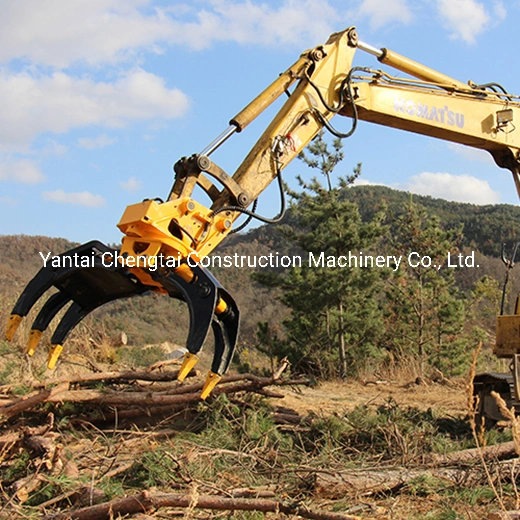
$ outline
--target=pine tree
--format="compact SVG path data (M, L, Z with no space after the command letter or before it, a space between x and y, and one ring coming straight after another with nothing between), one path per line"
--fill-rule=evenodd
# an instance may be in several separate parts
M386 325L387 345L399 358L416 357L418 361L418 375L423 378L427 362L440 369L452 369L459 350L456 343L462 336L465 318L464 309L464 301L457 288L454 276L454 269L446 267L447 253L456 254L462 235L462 228L446 230L441 228L438 218L428 215L425 209L410 200L403 215L398 218L395 232L391 245L392 254L403 255L402 265L388 281L387 300L388 300Z
M376 352L377 338L381 330L381 313L376 296L383 271L379 268L307 266L270 279L270 283L283 289L281 300L291 309L291 317L284 323L287 335L284 349L280 349L298 369L324 377L345 376L357 368L361 362ZM344 199L341 194L361 172L360 164L355 168L353 175L339 179L338 186L333 188L330 175L343 158L340 141L335 139L332 151L320 134L308 148L311 158L304 155L300 158L312 168L316 168L327 177L327 190L316 178L308 183L298 178L302 191L288 191L292 200L291 211L297 223L297 230L287 234L290 240L308 254L337 257L369 252L377 243L383 232L382 215L367 223L362 222L357 205Z

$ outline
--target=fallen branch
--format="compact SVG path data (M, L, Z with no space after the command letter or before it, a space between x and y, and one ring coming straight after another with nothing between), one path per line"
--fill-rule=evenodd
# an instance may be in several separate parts
M487 516L487 520L520 520L520 511L516 510L518 511L513 511L495 512L491 513Z
M138 380L156 382L171 382L177 380L178 370L165 372L139 371L129 371L121 371L105 372L88 374L66 378L47 380L43 382L35 382L31 384L32 388L44 388L50 385L54 385L63 383L76 384L80 385L95 382L101 382L112 383L122 381L134 381ZM200 373L192 369L186 377L195 377Z
M143 491L142 493L74 511L49 515L44 518L50 520L108 520L119 516L141 513L147 513L163 507L174 507L234 511L256 511L280 513L299 516L315 520L358 520L359 517L339 513L319 512L310 510L303 506L297 505L289 505L282 502L273 500L257 499L230 498L206 495L170 494L153 494L148 491Z
M99 404L115 406L166 406L196 402L200 400L200 393L203 383L194 385L183 386L173 389L167 394L149 391L143 392L112 391L102 390L70 390L66 392L62 392L58 395L49 395L43 400L47 402L65 402ZM213 391L213 395L230 394L244 391L262 393L265 386L271 385L296 384L292 382L274 382L268 378L255 378L251 380L242 376L243 382L219 386ZM273 394L282 397L280 394Z
M65 382L51 389L38 392L34 392L25 396L6 406L0 407L0 416L5 416L7 419L36 406L41 403L46 402L67 390L69 385Z
M433 463L441 465L451 465L472 463L481 459L481 455L485 460L500 460L517 457L514 442L512 441L485 447L481 447L463 450L445 454L443 455L435 454L430 456L429 460Z
M348 470L335 472L316 471L314 491L320 496L326 498L336 498L348 495L371 495L381 493L394 492L416 479L426 477L444 480L451 484L469 486L481 484L485 478L480 463L475 465L457 468L435 468L431 467L410 469L406 468L393 468L389 469L371 468L356 470ZM514 471L518 472L517 460L510 460L492 464L494 480L510 480Z
M60 403L64 402L96 404L101 406L138 407L144 408L182 406L200 401L200 393L203 387L203 382L187 385L180 384L172 388L168 388L166 393L162 387L157 391L146 390L134 391L104 389L100 390L88 389L69 390L69 384L89 383L95 381L114 382L142 380L166 382L174 381L178 372L159 373L126 371L118 372L90 374L86 376L56 381L58 385L51 389L45 389L32 393L27 396L15 399L8 404L0 407L0 414L8 418L35 407L43 402ZM272 397L282 398L283 395L267 389L266 387L273 386L296 385L307 384L307 380L291 380L285 381L264 377L260 377L250 374L240 374L223 377L220 385L215 388L212 395L231 394L238 392L254 392Z

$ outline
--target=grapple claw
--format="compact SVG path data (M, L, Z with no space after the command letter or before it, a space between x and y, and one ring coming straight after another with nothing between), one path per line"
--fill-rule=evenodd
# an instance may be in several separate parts
M41 337L53 319L66 305L70 304L52 335L48 364L49 370L55 367L69 333L91 312L102 305L114 300L136 296L152 290L166 293L171 297L183 300L188 304L190 323L186 346L188 350L177 378L182 381L195 365L210 328L212 328L215 336L215 347L211 370L201 395L203 399L207 398L230 364L236 344L239 325L239 311L234 301L209 271L198 265L182 264L176 268L167 270L141 268L130 269L114 262L105 263L106 257L115 258L119 253L97 241L93 241L60 255L59 268L49 265L42 268L26 287L14 307L8 324L6 336L11 340L18 325L44 293L53 287L59 291L48 298L34 321L27 346L28 355L33 355ZM62 261L66 256L91 258L89 267L81 267Z
M186 352L183 359L183 362L179 371L177 378L178 381L184 381L188 374L193 368L199 360L199 356L195 354L191 354L190 352Z
M59 311L72 301L72 304L66 312L54 333L51 341L54 346L49 357L49 367L54 366L63 348L62 345L70 331L88 314L98 307L111 301L145 293L153 288L142 283L126 269L119 265L105 260L115 255L116 251L97 241L92 241L60 255L59 267L44 266L29 283L14 306L7 328L6 337L11 340L19 324L45 292L54 287L59 291L52 295L43 306L33 324L27 347L29 356L33 354L42 334ZM71 261L67 262L65 258L86 258L91 260L91 267L79 267Z
M9 317L5 335L7 341L11 341L23 318L23 317L17 314L13 313L9 316Z
M49 353L48 364L48 369L53 370L64 347L60 344L56 344L58 345L53 345Z
M187 281L173 271L166 275L159 272L149 274L172 296L177 297L179 291L188 305L190 316L190 327L186 347L188 351L185 355L177 380L183 381L189 372L195 365L199 359L198 355L208 334L210 325L213 329L215 340L214 356L212 363L212 372L216 375L210 377L211 383L207 382L202 393L207 397L222 375L230 365L236 345L239 327L239 312L235 302L210 272L198 265L190 266L193 276L191 280Z
M201 393L201 399L206 400L211 393L214 388L221 379L220 375L210 371L207 376L204 386Z

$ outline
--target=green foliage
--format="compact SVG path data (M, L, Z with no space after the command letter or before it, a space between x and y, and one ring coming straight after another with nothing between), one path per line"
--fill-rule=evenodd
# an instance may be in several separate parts
M424 208L410 200L403 213L394 225L395 233L390 246L393 253L413 260L394 272L388 282L387 295L386 345L398 359L415 356L419 359L419 376L423 376L427 361L438 369L454 374L465 364L469 354L464 336L465 312L464 300L459 293L455 282L454 269L446 266L448 254L456 257L461 238L462 228L443 230L437 218L428 215Z
M520 226L520 208L515 205L498 204L494 205L479 205L453 202L428 196L414 195L414 201L426 209L429 216L436 216L446 229L456 228L462 225L464 230L464 236L461 243L461 248L477 249L486 255L499 258L502 243L506 243L509 251L518 240L518 230ZM370 220L380 209L382 205L386 206L390 215L397 219L403 212L409 198L408 193L383 186L357 186L352 189L344 192L344 196L349 200L359 205L363 220ZM395 230L391 225L391 234Z
M170 486L174 480L176 465L174 459L168 456L169 451L163 447L160 447L152 451L146 452L137 460L126 474L125 479L125 485L139 489L148 489L152 487L163 486Z
M332 259L317 266L309 258L304 267L291 269L286 273L256 276L257 280L267 285L282 288L281 300L291 311L291 316L284 321L286 340L281 342L276 336L263 344L265 348L279 357L288 357L295 370L326 378L350 375L369 357L377 354L377 341L381 328L381 314L376 296L382 270L332 266L333 259L349 258L350 252L371 251L383 233L382 215L367 223L362 222L356 205L343 199L340 194L361 172L359 164L351 177L339 179L339 188L332 188L330 174L343 158L340 140L334 141L332 152L320 134L308 149L313 158L302 157L306 164L318 170L328 178L328 191L315 179L308 183L299 178L301 192L288 191L292 200L291 211L298 228L286 231L289 241L314 258Z
M44 485L31 495L29 499L26 503L27 506L36 506L47 501L72 489L75 489L78 482L63 475L55 477L51 476L46 477L47 481Z
M424 411L409 407L402 407L391 401L377 408L360 406L351 411L322 418L318 417L313 420L311 429L306 439L305 450L328 453L339 450L346 456L356 458L361 454L368 459L376 456L378 460L399 458L404 463L421 457L423 453L438 452L443 453L457 449L461 442L470 444L471 439L471 431L465 422L454 419L446 420L437 415L431 410Z
M22 450L19 455L14 458L10 465L6 466L0 466L0 480L4 483L9 484L25 476L26 476L29 462L30 460L30 456L28 452Z

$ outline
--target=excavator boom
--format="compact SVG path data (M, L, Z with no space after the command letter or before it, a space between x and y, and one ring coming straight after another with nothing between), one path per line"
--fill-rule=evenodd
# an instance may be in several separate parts
M326 43L303 53L298 60L230 121L229 127L200 153L181 158L174 166L175 179L167 200L147 200L127 207L117 227L124 233L121 249L116 251L98 242L90 242L62 256L78 253L95 258L94 267L43 267L27 286L13 309L7 329L7 339L12 339L18 325L40 298L52 287L59 290L45 302L33 324L27 351L32 355L41 336L59 311L70 304L52 336L48 367L54 367L69 332L92 310L110 301L151 292L161 293L186 302L190 313L190 326L185 357L179 375L181 381L195 364L210 328L214 331L215 346L212 366L201 396L206 398L230 364L238 337L239 311L232 297L198 261L209 254L232 232L234 222L242 215L268 222L279 220L283 213L273 220L255 214L256 201L269 184L277 180L283 197L282 171L324 127L340 138L351 136L361 120L451 141L486 150L492 154L498 166L511 170L520 195L519 165L520 135L515 126L520 119L520 100L495 83L480 86L459 81L387 49L378 49L359 41L355 27L331 35ZM210 160L210 155L235 133L241 131L285 92L289 97L232 176ZM382 70L351 66L357 49L375 56L379 62L409 75L409 79L397 78ZM329 121L337 114L352 118L352 129L346 133L337 132ZM212 203L206 206L192 198L197 186L207 194Z

